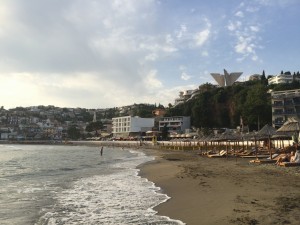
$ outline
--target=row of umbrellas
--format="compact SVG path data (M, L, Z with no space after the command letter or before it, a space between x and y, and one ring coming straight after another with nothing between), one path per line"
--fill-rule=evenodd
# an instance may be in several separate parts
M287 138L292 136L295 132L299 132L300 130L300 122L298 119L294 118L289 118L280 128L276 130L275 128L267 124L262 129L257 132L253 132L244 134L239 134L231 132L225 132L219 135L211 135L199 138L198 141L228 141L249 140L257 140L270 139L274 139Z
M269 125L265 125L262 129L257 132L255 132L244 134L238 134L230 132L225 132L220 135L212 135L200 138L198 141L203 142L208 142L237 141L243 141L248 140L253 141L268 140L270 154L271 160L272 158L272 153L270 143L271 145L271 139L277 139L290 138L294 133L295 135L298 139L298 134L300 130L300 122L298 119L294 118L290 118L277 130L273 127Z

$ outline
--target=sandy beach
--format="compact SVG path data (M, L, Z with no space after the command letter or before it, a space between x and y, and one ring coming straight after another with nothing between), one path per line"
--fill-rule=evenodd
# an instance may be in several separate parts
M162 192L167 194L171 199L155 208L159 214L168 216L174 219L178 219L189 225L218 225L231 224L242 225L247 224L252 225L261 224L265 225L272 224L287 224L296 225L300 224L300 167L288 168L284 168L273 165L254 165L249 163L249 159L221 158L209 158L199 155L195 152L169 151L146 150L146 154L156 155L156 160L145 164L141 166L141 175L156 183L156 185L162 188Z

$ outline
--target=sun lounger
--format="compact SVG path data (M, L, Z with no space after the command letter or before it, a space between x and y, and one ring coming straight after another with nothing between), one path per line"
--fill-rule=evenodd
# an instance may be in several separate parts
M256 155L258 156L253 155L250 155L246 156L239 156L242 158L266 158L270 155Z
M280 155L276 153L272 155L272 160L276 159L276 158ZM267 160L271 160L271 157L268 157Z
M277 154L273 154L272 157L272 159L269 157L265 159L255 159L250 161L250 163L266 164L271 163L275 163L277 161L278 157L282 156L282 153L281 155Z
M220 153L216 154L208 155L208 157L212 158L219 157L223 157L228 153L224 150L221 150Z
M278 165L285 167L293 167L300 166L300 163L290 162L282 162Z

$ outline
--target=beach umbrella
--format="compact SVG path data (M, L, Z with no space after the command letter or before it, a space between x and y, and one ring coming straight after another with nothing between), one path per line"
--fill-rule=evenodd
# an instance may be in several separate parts
M271 136L275 134L276 134L276 129L273 127L267 124L262 128L262 129L257 132L257 136L258 140L268 140L268 149L269 147L270 158L272 159L271 141Z
M279 132L288 132L290 131L295 132L299 132L300 130L300 122L297 118L291 117L293 118L288 118L286 122L276 131Z
M294 142L298 143L299 139L300 123L299 119L295 118L296 117L290 117L292 118L288 118L286 122L276 131L279 132L293 132L292 138Z
M225 131L225 132L221 134L218 138L219 141L223 141L226 142L226 147L227 157L228 155L228 143L230 143L232 141L237 141L241 139L241 136L237 134L230 131Z

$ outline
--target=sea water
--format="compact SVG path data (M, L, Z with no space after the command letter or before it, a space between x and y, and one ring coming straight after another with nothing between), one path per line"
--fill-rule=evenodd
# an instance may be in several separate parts
M121 225L134 224L184 224L180 221L171 219L167 217L157 215L152 208L166 201L169 197L161 192L159 187L146 179L139 176L137 166L153 159L153 157L147 156L139 151L127 150L105 147L101 157L99 147L85 146L41 145L0 145L0 225L76 225L86 224L90 225L105 224Z

